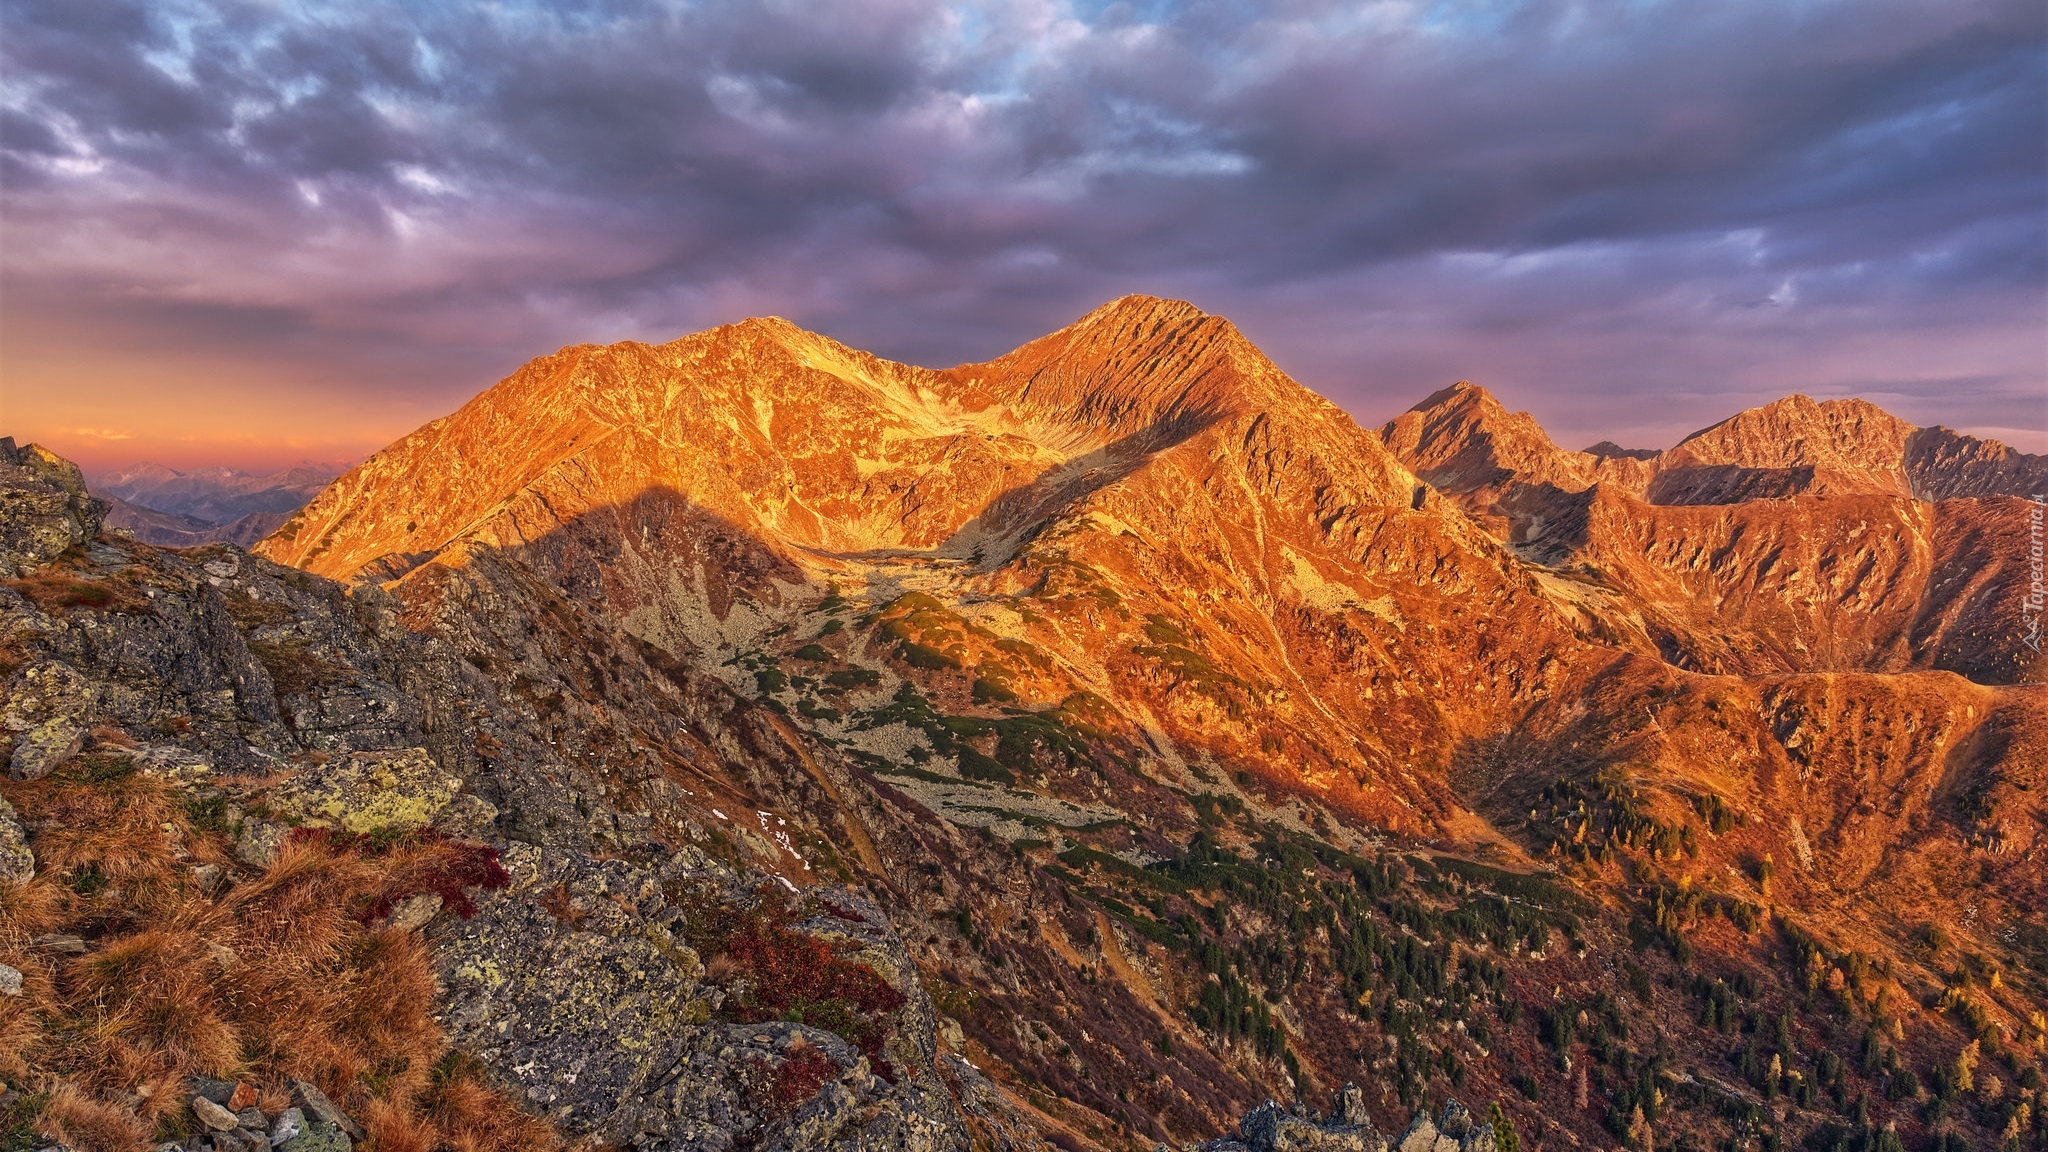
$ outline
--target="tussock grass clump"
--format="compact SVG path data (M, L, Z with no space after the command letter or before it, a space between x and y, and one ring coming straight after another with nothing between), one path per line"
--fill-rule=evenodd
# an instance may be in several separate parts
M62 612L74 609L120 614L146 613L152 610L149 599L132 581L126 571L111 577L89 576L82 551L76 549L55 562L41 567L21 577L4 581L6 586L20 593L45 612Z
M392 837L295 834L260 875L235 864L227 852L222 821L123 758L76 758L43 782L5 784L5 794L29 827L39 875L25 886L0 885L0 960L24 974L23 995L0 999L0 1077L23 1092L14 1122L76 1147L136 1152L191 1131L187 1080L196 1075L247 1081L267 1106L283 1107L293 1078L314 1082L365 1126L373 1152L491 1152L560 1147L553 1130L501 1093L478 1063L450 1049L432 1014L437 986L427 943L417 931L389 923L389 911L407 897L432 892L456 913L473 912L468 889L504 885L493 851L430 832ZM207 890L193 870L206 863L240 875L239 881ZM80 937L82 955L50 938Z

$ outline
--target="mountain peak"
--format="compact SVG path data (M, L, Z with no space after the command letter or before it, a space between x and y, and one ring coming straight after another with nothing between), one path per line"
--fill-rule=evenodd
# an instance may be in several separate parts
M1211 315L1189 301L1145 294L1128 294L1108 301L1087 313L1068 328L1077 328L1108 324L1120 325L1136 321L1155 320L1170 322L1205 318Z
M1184 301L1131 294L1109 302L1063 328L985 364L960 366L949 374L962 379L1006 378L1019 384L1006 399L1026 415L1097 435L1119 438L1154 430L1183 429L1224 415L1287 403L1280 381L1287 380L1229 321Z
M1591 462L1580 454L1561 450L1528 412L1510 412L1486 389L1467 381L1460 381L1433 394L1382 428L1381 438L1412 469L1438 487L1465 493L1492 485L1512 475L1540 476L1565 488L1578 489L1590 482Z
M1458 407L1506 413L1506 409L1488 389L1466 380L1461 380L1430 395L1413 406L1409 411L1422 412Z
M1673 452L1695 465L1738 464L1750 467L1804 467L1883 470L1896 468L1915 426L1862 399L1817 400L1802 394L1795 394L1742 412L1685 438Z

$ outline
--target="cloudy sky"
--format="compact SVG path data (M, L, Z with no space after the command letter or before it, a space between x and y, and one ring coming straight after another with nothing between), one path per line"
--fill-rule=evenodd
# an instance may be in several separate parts
M1919 423L1944 423L2048 451L2048 143L2044 7L2036 0L1456 0L1434 3L771 0L767 3L0 0L0 432L41 440L99 467L136 459L249 465L358 456L454 406L533 356L572 342L665 338L769 312L893 358L937 366L992 357L1126 291L1183 297L1236 320L1284 369L1375 425L1452 380L1471 378L1539 416L1562 442L1662 446L1739 408L1790 392L1866 396Z

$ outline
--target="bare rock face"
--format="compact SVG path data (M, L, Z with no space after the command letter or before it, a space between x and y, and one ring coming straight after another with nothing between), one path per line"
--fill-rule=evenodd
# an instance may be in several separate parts
M1798 494L1837 495L1870 492L1909 495L1912 485L1904 470L1905 446L1914 428L1861 399L1816 402L1806 396L1795 396L1745 412L1692 435L1659 459L1650 499L1661 504L1725 503Z

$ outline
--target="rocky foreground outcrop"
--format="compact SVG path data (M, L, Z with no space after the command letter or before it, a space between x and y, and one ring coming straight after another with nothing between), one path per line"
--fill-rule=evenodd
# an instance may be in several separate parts
M12 437L0 437L0 535L0 578L15 578L95 539L109 506L90 495L78 466L38 446L17 446Z
M487 1082L563 1136L647 1149L813 1148L963 1152L979 1137L1004 1148L1038 1146L971 1064L941 1058L934 1014L908 950L872 896L856 883L796 890L729 839L699 847L621 808L566 752L559 720L537 716L456 651L399 623L400 604L373 588L347 590L223 546L176 553L97 533L100 510L62 460L0 444L0 599L9 777L0 783L0 886L0 1109L56 1099L25 1120L77 1148L126 1147L124 1132L189 1128L179 1147L244 1150L260 1139L302 1152L397 1140L403 1112L427 1107L390 1068L370 1078L337 1077L328 1057L295 1046L293 1015L318 1006L277 1005L276 1033L229 1014L242 1058L145 1025L128 1027L126 1056L218 1089L96 1095L97 1074L67 1034L34 1023L100 1010L64 998L111 956L144 955L159 940L274 893L311 868L398 869L364 897L304 914L360 916L359 947L429 949L438 977L443 1040L402 1042L479 1064ZM128 989L204 999L250 994L232 973L239 947L295 948L285 925L267 946L201 929L221 963L213 986ZM281 1105L309 1093L364 1121L340 1126ZM165 815L147 838L116 832L138 804ZM230 1070L246 1085L238 1114L225 1095ZM506 750L517 749L518 771L491 770ZM106 836L85 813L114 810ZM363 1019L371 1052L385 1019ZM48 920L57 892L71 912Z

